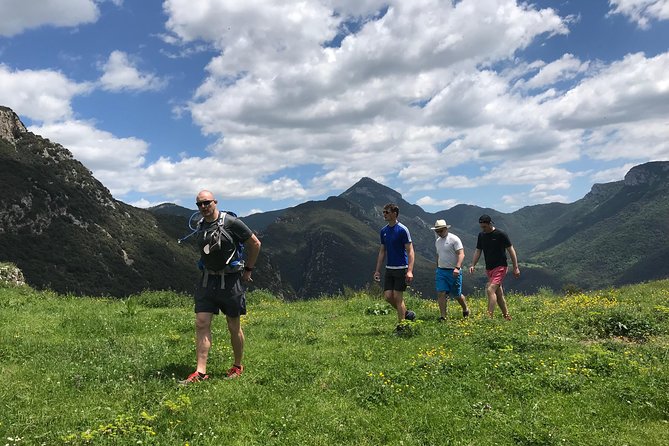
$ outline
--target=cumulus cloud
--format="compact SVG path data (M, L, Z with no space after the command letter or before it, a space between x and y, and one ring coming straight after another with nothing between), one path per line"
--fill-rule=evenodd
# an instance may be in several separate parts
M619 14L626 15L642 29L648 29L652 20L665 20L669 19L669 0L608 0L611 7L610 14Z
M144 141L133 137L125 138L119 138L106 131L97 129L90 123L77 120L66 121L39 126L33 126L29 129L34 133L44 136L61 144L72 152L76 159L80 161L99 176L103 172L121 172L127 169L134 169L144 164L144 156L148 149L148 144ZM102 181L106 184L107 178L97 177Z
M72 98L78 95L86 94L92 90L92 85L88 83L78 83L71 80L59 72L48 70L14 70L0 63L0 103L13 109L32 120L50 122L71 118L73 113L71 102Z
M569 198L565 195L555 194L549 194L542 192L536 192L526 193L512 194L507 194L502 197L502 203L512 208L516 208L524 206L528 203L538 204L539 203L567 202Z
M188 114L212 142L202 157L183 154L180 159L165 158L146 164L148 145L144 140L114 136L72 116L71 99L90 90L90 85L73 82L57 72L16 72L0 65L0 99L20 90L8 104L25 115L56 125L42 127L80 155L116 194L136 192L173 197L177 191L193 191L204 187L224 191L224 197L303 199L346 188L365 175L395 188L407 190L425 206L447 206L450 201L436 198L435 188L471 189L483 185L523 186L523 192L505 197L509 206L562 199L577 174L565 166L584 157L596 160L623 161L669 158L669 83L669 54L629 54L611 62L592 61L570 53L556 55L554 60L522 60L523 50L553 37L567 35L573 18L560 16L556 10L513 0L462 0L454 3L437 0L323 0L301 3L254 0L240 2L165 0L162 5L167 19L163 41L171 45L171 58L201 48L214 51L189 102L173 110ZM102 74L96 86L111 92L163 89L166 80L142 68L142 61L124 52L115 50L100 67ZM611 13L662 19L664 2L611 0ZM318 175L310 180L298 180L293 173L305 166L317 166ZM105 159L96 138L122 155L117 160Z
M669 72L669 53L665 52L649 59L642 53L630 54L606 67L596 74L580 83L563 95L548 102L546 109L557 128L590 128L622 123L666 118L669 114L669 84L667 76Z
M95 22L99 18L100 12L94 0L43 0L37 1L15 0L3 0L0 4L0 35L9 37L24 32L25 30L42 26L71 27Z
M605 183L622 180L629 171L629 170L636 165L632 163L628 163L617 167L598 171L594 173L590 176L591 180L595 183Z
M537 10L525 4L502 0L443 2L431 0L383 2L315 2L299 6L257 0L233 7L223 2L199 1L197 7L184 0L169 0L163 4L168 17L167 28L185 44L205 40L221 51L207 66L208 77L199 87L189 107L195 121L208 134L222 136L212 151L218 157L260 153L268 166L277 170L313 163L321 164L326 172L309 186L314 188L348 186L362 175L384 178L396 176L419 189L428 182L446 180L449 167L477 158L495 159L507 152L536 152L560 145L562 138L541 126L525 133L535 134L524 143L513 131L527 124L526 113L537 116L510 93L508 80L494 71L479 68L509 58L539 37L568 33L567 22L550 9ZM560 73L580 68L565 65Z
M195 191L203 189L216 190L219 198L246 198L269 197L276 200L290 198L298 199L308 195L299 182L290 178L279 178L265 182L260 181L262 177L249 176L250 167L237 162L233 159L227 160L212 158L187 157L176 161L164 157L134 173L138 176L133 180L132 185L139 192L150 194L158 194L170 197L180 194L186 191Z
M571 54L565 54L559 59L553 62L546 64L539 69L538 73L527 81L521 81L515 86L528 89L542 88L556 83L560 81L573 79L577 74L586 72L589 66L589 62L581 62Z
M573 17L560 17L556 11L505 0L442 2L431 0L376 2L321 1L300 6L255 0L234 7L222 2L202 1L195 7L185 0L169 0L164 3L168 30L175 42L210 44L221 52L207 64L207 76L188 106L194 120L207 134L221 137L210 149L213 158L238 157L242 162L260 155L264 161L254 176L260 181L284 170L308 164L322 165L323 174L304 186L306 194L347 187L362 176L408 185L412 192L433 189L435 184L458 188L475 187L481 182L532 186L524 198L543 201L564 197L550 191L567 189L575 174L558 166L583 157L585 144L598 139L599 145L587 151L587 156L602 157L615 146L642 140L634 125L606 129L612 124L654 120L667 115L664 77L666 54L650 59L639 53L608 65L580 60L569 52L552 61L519 62L514 55L535 41L566 33ZM465 163L498 164L477 178L451 175L451 170ZM666 151L663 141L646 136L647 144L658 157ZM513 62L510 69L491 69L502 62Z
M153 74L140 72L135 65L128 54L118 50L112 52L106 62L100 66L103 73L99 81L104 90L113 91L136 90L158 90L165 87L166 81Z
M458 200L452 199L444 199L446 200L435 199L429 196L425 196L419 199L415 202L420 206L425 206L438 207L441 209L448 209L458 204Z
M491 170L483 175L479 180L484 184L501 184L512 185L535 184L533 192L543 192L547 190L564 189L568 186L570 180L574 178L575 174L563 168L551 167L546 167L539 169L531 165L519 165L516 163L505 163Z
M627 123L601 127L585 133L583 139L584 144L583 153L593 159L610 161L615 160L635 160L639 162L669 159L669 122L664 117L651 120L645 120L641 126L637 123Z

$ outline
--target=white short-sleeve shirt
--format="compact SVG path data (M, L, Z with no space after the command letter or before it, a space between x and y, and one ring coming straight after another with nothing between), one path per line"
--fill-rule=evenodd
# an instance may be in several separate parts
M443 268L456 268L458 259L457 251L464 248L459 237L449 232L446 237L436 236L435 245L438 257L438 267Z

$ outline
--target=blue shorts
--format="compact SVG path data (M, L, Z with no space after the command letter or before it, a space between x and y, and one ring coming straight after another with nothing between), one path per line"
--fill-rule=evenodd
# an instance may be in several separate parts
M456 279L453 275L454 269L437 268L435 275L436 292L444 292L455 298L459 298L462 293L462 271Z

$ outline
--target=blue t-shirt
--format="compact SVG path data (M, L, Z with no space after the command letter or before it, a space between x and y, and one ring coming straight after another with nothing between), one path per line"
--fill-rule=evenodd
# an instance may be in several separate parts
M394 226L385 225L380 232L380 242L385 246L386 256L386 268L393 269L400 269L408 267L408 255L404 245L412 242L409 229L398 221Z

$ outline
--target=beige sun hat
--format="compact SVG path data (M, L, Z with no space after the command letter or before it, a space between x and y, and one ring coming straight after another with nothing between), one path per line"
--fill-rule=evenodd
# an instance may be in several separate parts
M441 219L437 219L435 224L434 227L430 228L433 230L437 230L445 228L449 228L452 226L448 224L447 224L445 220Z

